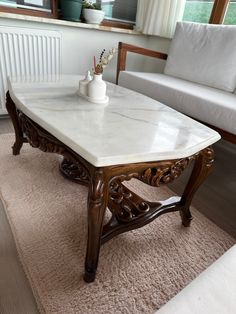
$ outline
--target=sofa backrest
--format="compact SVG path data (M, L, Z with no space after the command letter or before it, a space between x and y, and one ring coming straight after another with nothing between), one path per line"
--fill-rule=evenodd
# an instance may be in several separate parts
M194 82L224 90L230 92L234 92L236 85L236 26L217 25L193 23L182 22L178 22L174 36L169 50L168 57L164 71L165 74L173 76Z

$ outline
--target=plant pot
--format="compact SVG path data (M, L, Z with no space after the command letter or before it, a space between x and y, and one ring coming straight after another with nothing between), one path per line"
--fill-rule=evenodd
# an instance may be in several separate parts
M82 7L82 0L60 0L60 3L62 15L62 19L72 21L78 22L82 21L80 19Z
M85 19L86 22L90 24L100 24L104 18L105 12L101 10L91 9L83 9L83 15Z

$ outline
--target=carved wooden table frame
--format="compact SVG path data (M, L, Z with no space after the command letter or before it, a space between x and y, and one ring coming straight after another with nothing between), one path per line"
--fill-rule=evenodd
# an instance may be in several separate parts
M17 109L8 92L7 97L6 107L14 125L15 133L15 142L13 146L13 154L18 155L23 144L27 142L32 146L40 149L45 152L57 153L63 155L64 159L60 167L61 172L64 176L77 183L88 185L88 226L87 249L85 264L85 268L84 281L89 282L94 281L99 257L100 246L115 236L121 233L144 226L162 214L179 210L183 226L189 226L192 218L189 208L193 197L196 191L212 169L214 158L214 153L211 147L206 148L194 155L184 158L172 160L152 162L134 163L124 165L120 165L101 167L95 167L49 133ZM166 200L157 202L150 202L143 199L123 185L122 182L135 178L149 185L158 187L163 184L167 184L180 176L185 169L194 160L194 165L192 173L181 197L172 197ZM107 207L111 213L111 219L104 225L104 217Z

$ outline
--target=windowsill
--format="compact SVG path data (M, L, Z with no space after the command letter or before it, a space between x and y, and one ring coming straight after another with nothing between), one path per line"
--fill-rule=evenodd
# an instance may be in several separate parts
M17 20L22 20L26 21L43 23L48 24L58 25L72 27L80 28L97 30L102 31L107 31L112 32L129 34L136 35L141 35L141 33L134 30L119 28L107 26L103 26L91 24L82 23L76 22L72 22L64 20L59 19L47 18L33 16L17 14L2 12L0 12L0 18L5 18Z

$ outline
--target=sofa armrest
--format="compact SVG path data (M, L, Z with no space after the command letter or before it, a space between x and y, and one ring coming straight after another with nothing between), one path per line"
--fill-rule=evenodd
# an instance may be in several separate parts
M116 84L118 84L119 75L120 71L121 71L125 70L126 66L126 60L127 52L130 52L140 54L146 56L157 58L164 60L166 60L168 55L164 53L159 52L144 48L128 44L121 42L119 42L118 49L118 54L117 69L116 80Z

